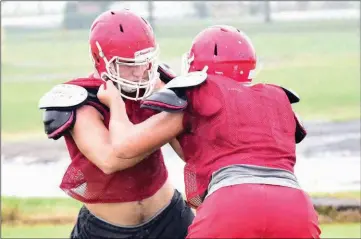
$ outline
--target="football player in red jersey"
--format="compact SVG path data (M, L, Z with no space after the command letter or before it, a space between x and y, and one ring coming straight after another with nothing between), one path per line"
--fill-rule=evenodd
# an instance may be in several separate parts
M182 150L180 154L186 163L184 173L187 201L198 210L196 216L189 230L188 238L319 238L320 234L317 214L309 197L301 188L294 174L294 167L296 160L295 146L306 136L306 132L290 105L299 101L298 96L291 91L273 84L252 84L253 73L256 68L256 54L250 39L242 32L232 26L212 26L199 33L193 41L191 49L186 55L185 74L172 80L161 89L142 101L142 107L165 111L137 124L129 121L125 111L125 105L116 93L116 89L110 82L99 88L98 99L111 108L120 120L116 123L123 133L119 138L120 142L118 149L124 157L131 158L148 152L155 146L164 144L174 137L178 138Z
M106 11L96 18L91 27L89 36L90 52L96 71L88 77L78 78L56 86L40 100L39 107L44 110L44 122L45 130L49 138L56 139L64 137L71 159L60 186L68 195L84 204L79 213L76 224L71 234L71 238L185 238L188 227L195 216L180 194L169 182L168 174L159 145L144 154L131 158L123 158L117 149L119 142L117 137L123 133L118 128L112 111L98 100L96 96L99 86L107 80L113 82L117 87L118 96L125 99L125 110L131 122L140 123L158 112L140 108L140 100L151 93L159 82L157 59L158 47L152 28L146 20L128 10Z

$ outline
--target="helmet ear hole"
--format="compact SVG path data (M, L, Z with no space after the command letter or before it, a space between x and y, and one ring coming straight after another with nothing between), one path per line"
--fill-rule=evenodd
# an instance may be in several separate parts
M218 54L218 49L217 44L215 44L214 51L214 55L217 56Z
M99 57L93 52L93 56L97 63L101 62L100 61Z

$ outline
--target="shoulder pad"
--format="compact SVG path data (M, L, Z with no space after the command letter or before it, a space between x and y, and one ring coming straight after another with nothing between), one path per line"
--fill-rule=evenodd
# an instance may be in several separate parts
M296 123L295 137L295 141L297 145L299 143L306 137L307 133L307 132L299 116L295 113L294 114L295 119Z
M163 88L157 92L154 93L142 101L140 108L148 108L153 110L171 112L178 112L183 110L187 107L188 103L188 102L185 97L186 96L178 96L177 93L170 89Z
M44 111L43 116L43 120L44 128L45 132L49 138L56 140L62 136L71 128L72 128L75 122L76 115L74 110L48 110L48 109Z
M299 96L293 91L285 88L283 87L279 87L283 89L283 90L286 94L291 104L296 103L298 103L300 100Z
M53 87L50 91L43 95L39 101L38 108L41 109L66 109L73 108L79 106L86 101L87 97L88 97L88 93L86 89L80 86L68 84L60 84Z
M278 85L272 84L267 83L266 85L272 86L275 87L280 88L284 91L288 98L290 103L292 104L294 103L298 103L300 100L299 96L293 91L289 89L287 89L283 87Z
M162 63L158 65L157 73L158 71L160 80L164 82L165 83L167 83L173 79L177 76L175 72L166 64L164 63Z
M185 74L187 75L178 76L176 77L164 86L164 87L168 89L183 88L187 88L199 85L203 83L207 78L207 73L206 73L202 71L195 71L197 72L192 72Z

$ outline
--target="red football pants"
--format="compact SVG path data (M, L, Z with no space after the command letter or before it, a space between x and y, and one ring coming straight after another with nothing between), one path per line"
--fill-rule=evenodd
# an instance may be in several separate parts
M320 238L321 231L318 226L318 216L308 195L301 190L285 187L269 185L253 184L240 184L221 188L208 197L198 209L196 216L192 224L189 228L187 238Z

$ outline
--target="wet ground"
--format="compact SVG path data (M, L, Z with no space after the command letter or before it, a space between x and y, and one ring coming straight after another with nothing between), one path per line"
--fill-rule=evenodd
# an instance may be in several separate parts
M360 155L360 120L336 123L314 122L309 122L305 124L308 129L309 135L302 143L297 146L297 163L295 169L295 173L299 180L302 187L309 192L332 192L354 190L361 190L360 181L361 170ZM1 195L30 197L35 196L47 197L60 196L66 196L58 187L63 174L69 162L68 155L63 141L43 140L29 140L18 142L2 142ZM170 147L167 145L162 148L165 156L167 166L170 172L170 178L179 190L184 191L183 177L182 172L184 164L175 154Z

